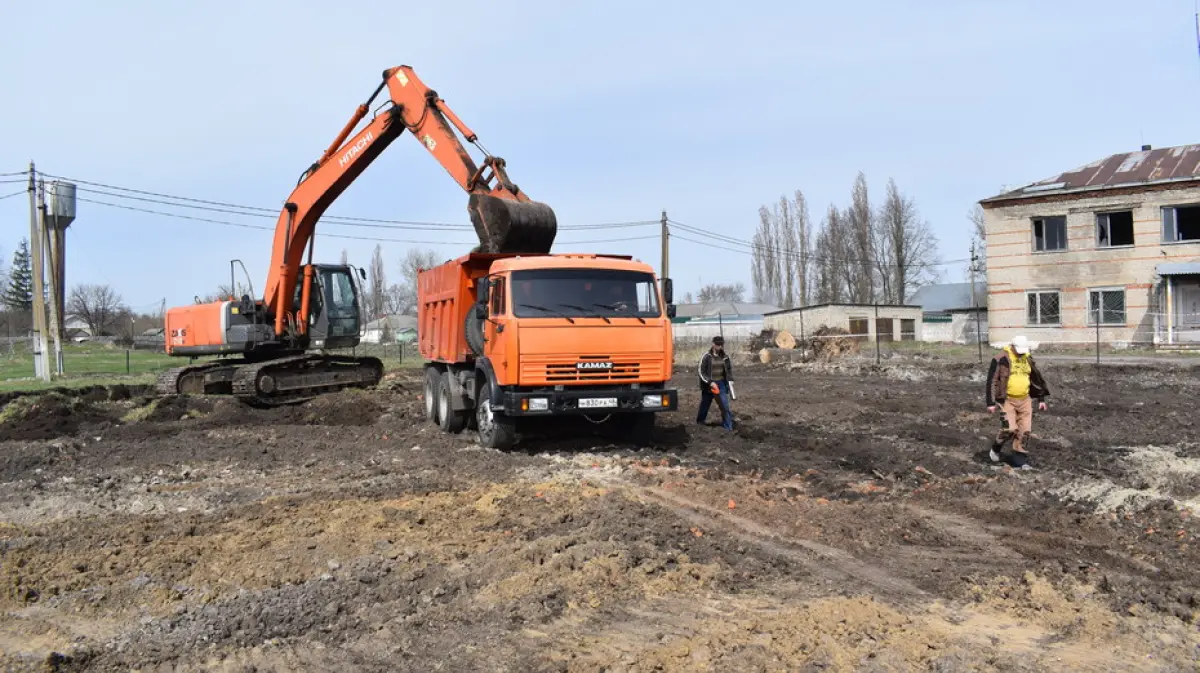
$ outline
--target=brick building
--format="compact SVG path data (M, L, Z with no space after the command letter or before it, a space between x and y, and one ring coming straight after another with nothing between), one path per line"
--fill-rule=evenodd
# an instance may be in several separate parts
M1098 327L1101 341L1111 343L1168 345L1200 342L1200 144L1117 154L1042 181L980 201L986 224L989 339L994 344L1004 343L1019 332L1043 343L1093 343Z

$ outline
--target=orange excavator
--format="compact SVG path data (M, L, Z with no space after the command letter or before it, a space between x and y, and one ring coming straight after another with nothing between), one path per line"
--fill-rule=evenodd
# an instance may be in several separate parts
M364 271L351 265L312 263L315 224L336 198L404 131L409 131L469 195L468 212L480 242L475 253L548 253L558 230L555 214L548 205L530 200L508 177L504 160L485 152L472 132L433 90L426 86L408 65L384 70L381 82L315 163L305 170L279 215L266 285L261 300L247 295L170 309L165 316L166 351L172 356L220 358L171 369L161 374L156 387L160 394L230 394L253 404L293 403L342 388L374 386L382 377L383 365L378 358L330 354L328 350L347 349L359 344ZM385 88L389 94L365 127L355 132ZM484 159L477 165L458 135L483 152Z

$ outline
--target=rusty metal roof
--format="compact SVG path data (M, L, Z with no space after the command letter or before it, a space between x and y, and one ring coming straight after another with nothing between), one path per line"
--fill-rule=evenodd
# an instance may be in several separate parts
M1015 200L1051 195L1153 185L1173 182L1200 181L1200 144L1172 147L1115 154L1106 158L1026 186L985 199L981 203Z

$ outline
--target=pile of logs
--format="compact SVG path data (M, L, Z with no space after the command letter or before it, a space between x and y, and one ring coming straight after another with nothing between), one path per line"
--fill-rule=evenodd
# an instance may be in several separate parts
M806 362L818 359L833 359L858 352L860 347L859 340L852 336L844 329L833 327L821 326L809 337L803 340L798 340L787 331L766 329L751 339L749 346L750 352L757 352L759 360L764 364L775 363Z
M848 354L857 354L860 349L860 340L850 335L849 331L839 328L822 326L814 332L810 340L813 353L817 359L835 359Z

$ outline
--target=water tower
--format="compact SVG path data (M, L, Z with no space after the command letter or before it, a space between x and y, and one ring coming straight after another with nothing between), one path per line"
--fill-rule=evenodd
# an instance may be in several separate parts
M64 335L65 277L65 233L68 226L76 219L76 184L56 180L48 183L47 188L48 206L46 212L46 235L49 241L49 249L47 257L50 261L49 274L55 296L57 336ZM63 371L59 362L58 371Z

